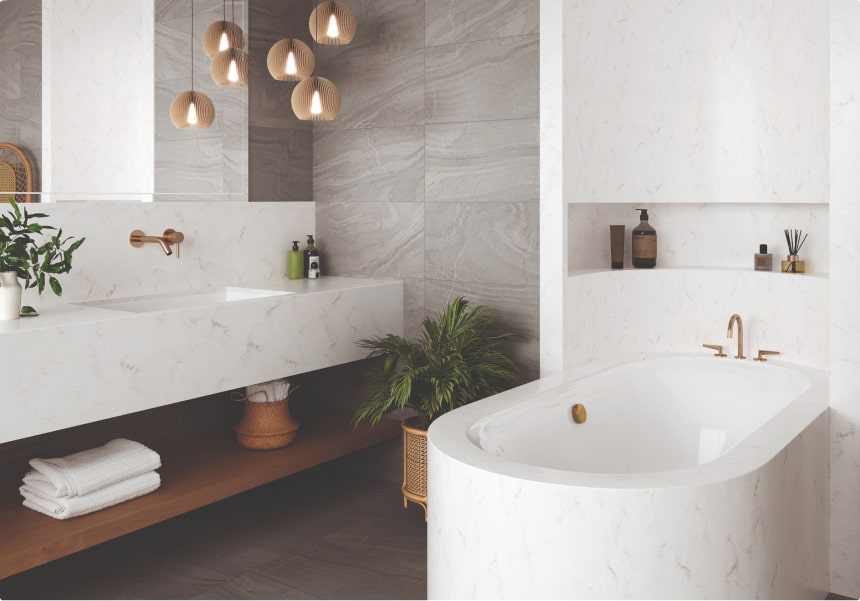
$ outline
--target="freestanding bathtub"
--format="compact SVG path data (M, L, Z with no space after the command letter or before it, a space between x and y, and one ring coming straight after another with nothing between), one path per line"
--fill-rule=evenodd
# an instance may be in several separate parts
M826 373L771 360L766 363L690 355L641 356L590 363L457 409L434 422L429 431L428 597L433 598L824 598L828 588L828 394ZM586 407L587 421L575 424L571 409L576 402Z

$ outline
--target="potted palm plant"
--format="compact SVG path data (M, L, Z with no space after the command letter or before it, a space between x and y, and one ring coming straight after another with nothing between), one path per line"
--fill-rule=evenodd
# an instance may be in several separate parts
M494 310L482 305L472 307L463 297L457 297L433 319L425 317L419 338L415 343L393 334L358 341L359 345L369 350L369 357L381 358L368 373L370 384L367 395L354 416L355 425L367 419L373 426L392 410L410 408L419 414L402 422L404 434L404 479L402 488L404 509L410 500L423 506L427 520L427 429L435 419L456 408L503 391L518 377L518 371L506 347L506 340L517 334L514 330L503 326Z
M55 235L49 234L57 229L33 220L49 216L43 213L29 214L26 209L22 210L14 200L10 199L11 211L0 216L0 320L17 319L22 313L21 302L22 288L18 278L23 280L26 288L36 287L40 295L48 285L57 296L62 296L62 287L56 276L70 272L72 255L83 243L85 238L76 240L72 237L62 238L62 230L57 230ZM26 307L22 314L36 314L33 309Z

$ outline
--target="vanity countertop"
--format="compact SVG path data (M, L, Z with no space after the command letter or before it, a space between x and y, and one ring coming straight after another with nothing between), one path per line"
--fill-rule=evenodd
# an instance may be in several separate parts
M241 289L256 288L267 292L266 296L135 312L76 304L47 304L39 316L0 323L0 335L5 357L0 363L0 379L6 383L1 400L4 419L0 421L0 443L234 389L261 382L354 361L365 357L367 352L356 344L357 339L403 333L403 282L396 281L327 276L317 280L285 280L241 283ZM208 291L191 290L182 295Z

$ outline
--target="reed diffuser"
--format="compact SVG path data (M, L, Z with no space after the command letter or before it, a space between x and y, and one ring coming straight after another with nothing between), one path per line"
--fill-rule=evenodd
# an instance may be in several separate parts
M799 252L805 241L808 236L803 234L802 230L793 230L785 229L784 231L789 251L787 259L781 262L782 268L782 272L789 273L805 273L805 261L799 260Z

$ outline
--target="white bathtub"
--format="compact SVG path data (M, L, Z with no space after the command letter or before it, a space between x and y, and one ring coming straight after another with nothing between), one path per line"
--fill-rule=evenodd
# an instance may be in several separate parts
M823 598L827 591L828 397L826 373L769 360L766 364L693 355L664 355L597 362L540 380L454 411L433 423L429 433L428 596L434 598ZM570 413L574 402L586 405L587 422L575 424Z

